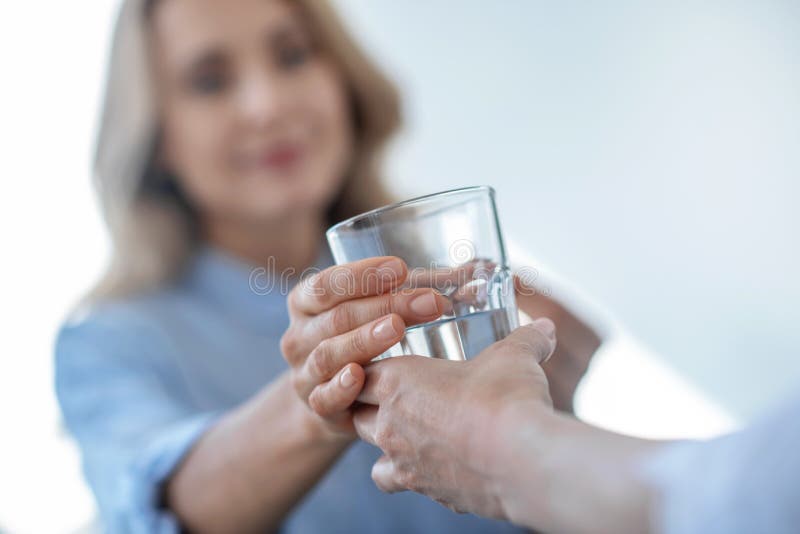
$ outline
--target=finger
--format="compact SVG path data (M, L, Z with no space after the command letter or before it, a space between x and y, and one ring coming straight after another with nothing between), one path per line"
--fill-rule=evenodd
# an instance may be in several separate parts
M353 421L356 432L362 440L373 445L377 446L376 439L376 425L378 408L375 406L365 405L361 405L354 410L353 415Z
M324 339L348 332L368 322L393 313L398 314L404 321L407 326L432 321L441 316L448 307L449 302L447 298L430 288L418 288L416 289L406 289L399 293L380 295L346 301L314 317L305 324L301 344L307 346L307 353Z
M451 297L454 309L456 310L456 315L463 315L471 312L470 307L482 309L486 304L489 298L489 281L485 279L474 279L456 290Z
M500 350L531 354L535 357L537 363L542 364L551 356L556 347L555 326L552 321L546 318L541 318L529 324L518 328L511 332L507 337L491 346L492 350Z
M293 289L289 297L289 309L292 314L316 315L344 301L383 293L402 284L407 276L407 265L398 257L384 256L366 259L343 265L332 266L304 280Z
M527 295L531 295L535 294L536 288L533 282L534 282L531 276L526 272L515 272L513 275L513 281L515 290L518 294Z
M428 287L435 288L441 292L446 293L451 292L462 285L470 281L473 277L474 266L471 264L462 266L427 269L415 268L410 271L407 280L407 284L414 287Z
M363 387L357 398L358 402L375 406L379 405L388 393L395 373L392 368L403 362L397 358L388 358L371 364L364 369L365 373L365 382ZM401 358L408 358L412 356L404 356Z
M425 285L431 287L438 287L442 285L448 286L454 289L476 277L485 277L496 269L497 264L489 260L480 258L455 266L431 268L432 269L416 268L412 269L409 274L408 280L418 286Z
M354 330L323 340L309 355L301 371L307 389L304 393L308 395L315 386L328 380L342 368L349 363L366 364L376 356L382 353L403 338L405 326L403 319L398 314L391 314L361 326Z
M546 295L550 293L547 287L542 287L540 282L537 282L538 272L523 269L513 275L515 295L518 306L522 312L531 317L540 317L545 316L551 318L559 318L566 310L554 300ZM560 324L560 320L555 321Z
M363 368L357 364L350 364L345 367L330 380L314 388L309 396L309 406L320 416L324 418L330 418L347 411L355 400L364 382L365 376Z
M379 405L386 398L396 393L398 388L403 382L403 378L408 379L413 372L418 374L428 372L429 366L448 365L455 362L430 358L417 355L404 355L404 356L388 358L371 364L364 368L365 374L365 383L356 401L366 404Z
M378 488L382 491L388 493L394 493L408 490L397 481L397 474L392 461L387 456L383 455L377 460L373 466L371 474L373 480Z

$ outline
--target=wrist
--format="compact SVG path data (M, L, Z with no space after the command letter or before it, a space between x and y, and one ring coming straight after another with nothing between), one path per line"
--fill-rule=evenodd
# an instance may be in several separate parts
M337 424L323 418L316 413L304 402L299 397L295 397L297 416L305 436L305 441L314 447L319 447L337 450L345 448L353 442L357 436L353 431L349 431L341 424ZM349 417L349 413L345 416Z
M503 429L510 438L507 447L499 461L511 464L513 468L506 471L499 498L508 519L515 523L545 531L591 532L596 531L649 531L649 510L653 496L652 491L644 482L640 472L641 461L662 443L623 436L591 426L563 413L534 406L528 408L521 406L509 419L517 425Z
M532 401L512 404L499 415L498 446L493 456L494 460L493 470L497 497L507 519L516 524L532 527L529 516L538 517L540 513L530 508L549 499L547 492L547 486L542 484L541 474L543 469L539 463L551 446L550 441L557 417L552 408L544 402Z
M343 431L334 424L327 421L318 415L298 397L296 404L297 417L306 437L307 443L318 446L337 448L344 448L356 439L355 433Z
M316 414L296 393L291 383L290 373L287 372L283 377L280 395L284 396L288 401L285 414L288 419L292 421L292 427L297 436L297 440L304 445L313 448L344 448L354 440L356 436L335 431L330 424Z

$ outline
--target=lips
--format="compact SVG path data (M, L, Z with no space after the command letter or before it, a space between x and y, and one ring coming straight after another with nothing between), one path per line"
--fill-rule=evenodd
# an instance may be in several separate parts
M300 160L302 156L302 151L299 146L287 144L271 148L262 152L257 156L256 160L259 167L281 170L285 170L295 166Z

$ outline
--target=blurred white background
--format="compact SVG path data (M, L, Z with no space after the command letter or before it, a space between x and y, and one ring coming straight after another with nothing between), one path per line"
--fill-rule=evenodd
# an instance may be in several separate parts
M792 1L622 2L439 0L337 0L345 16L362 41L395 77L406 95L408 127L390 155L389 173L393 187L403 197L475 183L495 186L506 236L597 300L633 332L605 350L594 381L583 390L579 403L585 414L612 427L654 436L684 429L697 436L710 435L738 421L746 422L800 382L800 316L793 304L800 299L800 213L795 206L800 192L800 4ZM0 60L4 80L0 106L1 171L5 182L1 229L5 251L2 273L3 323L0 353L0 532L71 532L90 521L93 505L80 476L77 452L60 430L52 390L51 348L53 335L66 310L99 273L108 248L89 185L89 165L110 28L117 0L78 2L34 0L0 6Z

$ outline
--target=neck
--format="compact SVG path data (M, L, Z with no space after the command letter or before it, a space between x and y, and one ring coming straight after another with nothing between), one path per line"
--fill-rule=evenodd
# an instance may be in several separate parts
M207 221L204 225L204 236L207 242L253 265L267 265L272 257L274 266L278 271L292 267L298 272L313 265L317 257L320 241L325 230L324 218L321 213L311 213L306 212L261 224L238 220L219 220Z

